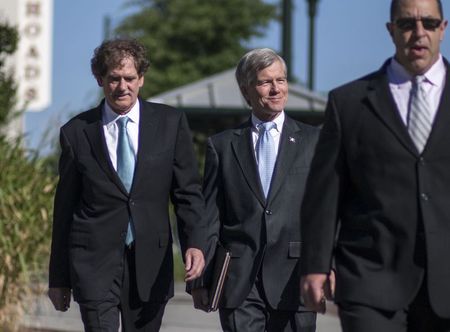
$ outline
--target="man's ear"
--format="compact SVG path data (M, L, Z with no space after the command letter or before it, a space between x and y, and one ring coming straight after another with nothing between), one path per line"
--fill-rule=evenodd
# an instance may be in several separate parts
M440 41L442 42L444 38L445 31L448 25L448 21L446 20L445 19L441 26Z
M392 39L393 37L393 23L391 22L387 22L386 25L386 27L391 37Z
M246 87L241 86L240 89L243 96L247 103L248 104L250 105L248 93Z
M96 77L96 80L99 87L103 87L103 78L99 77Z

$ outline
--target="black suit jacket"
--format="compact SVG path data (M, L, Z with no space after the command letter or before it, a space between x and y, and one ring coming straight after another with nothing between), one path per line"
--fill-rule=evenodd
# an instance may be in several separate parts
M97 107L75 117L61 128L60 137L62 150L59 167L60 179L56 190L49 281L50 287L71 287L76 300L100 300L110 288L114 277L122 263L128 220L132 218L135 230L136 281L140 297L144 301L164 302L173 295L173 274L172 241L168 210L169 196L173 201L177 217L179 236L183 253L188 247L205 248L205 230L202 217L204 205L192 141L185 115L168 106L140 101L139 145L132 187L128 194L110 161L102 126L102 112L103 102Z
M269 195L266 201L260 182L251 135L251 120L237 129L228 130L212 137L208 140L205 169L204 192L207 208L207 219L210 223L209 233L213 241L219 239L222 244L231 250L232 256L229 273L225 283L223 297L220 306L224 308L236 308L242 303L249 293L259 269L261 270L265 293L270 306L277 309L296 310L300 307L299 294L299 278L298 265L301 254L299 220L300 206L315 144L318 138L319 129L296 121L286 116L280 141L279 150Z
M387 310L398 310L407 306L415 297L423 279L426 274L431 305L439 316L450 318L450 196L450 81L448 73L438 111L426 146L422 154L418 153L401 119L389 88L386 71L387 63L379 71L330 92L325 121L313 162L303 206L302 220L303 234L307 242L302 263L303 274L310 273L328 272L334 254L337 271L336 300L360 303ZM337 234L336 249L332 248ZM341 230L337 233L338 220Z

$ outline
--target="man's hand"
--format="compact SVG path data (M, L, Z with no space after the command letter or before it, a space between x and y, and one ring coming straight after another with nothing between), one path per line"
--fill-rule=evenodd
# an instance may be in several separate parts
M64 312L67 311L70 306L71 296L71 289L69 288L49 288L48 293L48 295L56 310Z
M201 276L205 265L204 257L202 251L196 248L190 248L186 251L185 258L185 270L186 272L185 277L185 281L191 281Z
M334 300L335 288L335 272L333 268L328 276L328 279L325 288L325 296L327 300Z
M305 306L309 309L315 311L319 313L325 313L326 309L326 295L331 295L331 283L329 283L329 276L326 274L307 274L301 278L300 284L301 294ZM333 294L334 292L334 273L333 275Z
M209 308L208 303L209 303L208 290L205 288L196 288L198 289L193 289L191 290L191 294L193 298L194 306L197 309L204 310L202 311L209 312Z

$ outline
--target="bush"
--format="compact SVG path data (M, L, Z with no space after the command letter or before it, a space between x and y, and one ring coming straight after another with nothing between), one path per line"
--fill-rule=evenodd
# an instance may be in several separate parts
M0 294L0 331L6 331L15 330L19 315L24 307L25 295L29 293L33 284L30 278L46 270L49 255L53 199L57 178L44 160L28 154L18 141L13 143L0 136Z

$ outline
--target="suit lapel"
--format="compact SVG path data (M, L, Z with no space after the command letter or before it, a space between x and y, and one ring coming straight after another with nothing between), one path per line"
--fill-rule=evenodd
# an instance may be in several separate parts
M297 154L302 152L303 148L302 141L301 143L300 129L293 119L286 116L283 127L282 134L280 138L278 155L273 174L269 193L268 200L274 198L281 187L286 175L290 170L291 166L297 155Z
M262 205L265 206L265 199L259 177L258 170L256 166L256 162L254 150L252 146L252 134L251 129L252 125L250 119L246 124L234 132L235 136L231 143L235 156L247 182L253 192Z
M429 138L425 147L424 153L429 149L428 147L438 146L442 144L442 138L448 135L448 131L450 127L450 76L448 72L450 69L447 61L444 59L447 69L445 85L442 94L438 109Z
M393 133L398 139L404 147L414 154L417 154L417 150L408 133L407 129L402 120L389 87L387 72L387 66L389 62L386 62L370 83L369 87L368 98L369 103L371 104L374 111L383 122Z
M150 104L139 100L140 104L139 136L137 159L133 180L133 182L131 190L139 183L139 179L145 174L147 168L146 163L150 154L159 143L156 134L158 126L160 119L156 114L157 114Z
M94 111L94 120L87 125L84 130L88 140L91 146L92 151L95 158L101 167L113 183L115 183L118 187L124 194L128 195L127 191L123 185L114 168L109 157L109 155L103 131L102 120L102 115L103 101Z

